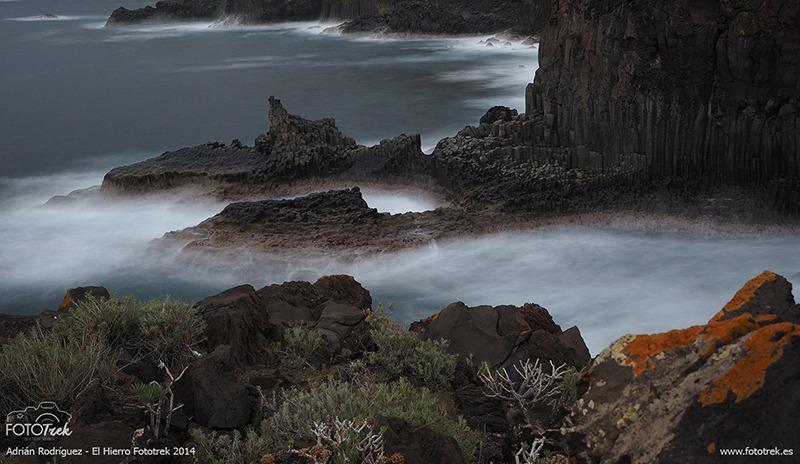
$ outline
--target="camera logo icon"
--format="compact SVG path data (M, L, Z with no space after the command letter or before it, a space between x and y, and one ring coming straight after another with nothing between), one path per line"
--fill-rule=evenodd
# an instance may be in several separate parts
M62 410L53 402L41 402L36 406L29 406L23 410L13 411L8 414L6 418L5 431L7 436L24 437L29 440L51 440L58 436L69 436L73 432L67 427L72 415Z

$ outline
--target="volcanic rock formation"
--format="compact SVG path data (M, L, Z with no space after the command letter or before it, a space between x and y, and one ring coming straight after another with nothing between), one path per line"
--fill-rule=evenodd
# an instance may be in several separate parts
M555 0L551 18L542 33L538 68L534 82L526 90L526 113L542 117L541 143L587 154L577 157L578 166L608 172L622 167L641 170L650 178L677 177L709 183L730 183L769 186L776 206L797 213L800 203L800 7L792 0L743 1L739 0L676 0L664 2L645 0L623 1Z
M507 31L516 34L537 34L547 21L550 5L549 0L527 0L523 2L460 0L408 0L400 2L389 0L162 0L156 3L155 7L147 6L133 10L121 7L113 11L106 25L122 25L146 22L161 22L195 20L208 21L231 18L248 23L270 23L290 21L335 20L351 20L341 26L342 32L357 33L415 33L444 35L494 33Z
M782 276L766 271L750 281L707 324L655 335L629 335L621 338L603 351L582 374L580 389L584 391L566 423L571 452L582 462L642 462L661 463L684 462L719 462L719 449L738 448L790 448L797 442L795 431L800 424L800 395L796 386L800 375L800 306L795 304L790 285Z

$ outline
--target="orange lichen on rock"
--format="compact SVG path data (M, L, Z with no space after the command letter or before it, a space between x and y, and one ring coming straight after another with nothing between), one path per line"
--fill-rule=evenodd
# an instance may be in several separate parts
M765 382L767 368L781 358L785 347L796 337L800 337L800 325L784 322L766 326L755 331L745 343L745 354L726 374L715 381L713 387L702 392L699 397L699 402L704 406L724 402L730 393L735 394L737 404L759 389Z
M729 344L734 340L747 334L775 320L776 315L764 315L753 317L750 313L746 313L734 318L720 321L713 320L702 330L700 337L706 342L707 350L701 355L705 358L709 357L721 346Z
M681 348L687 348L697 341L702 341L707 349L700 355L704 358L710 357L719 347L730 343L735 339L745 335L776 319L776 315L763 315L755 317L747 313L728 320L712 320L707 326L695 326L684 329L671 331L659 334L637 336L623 348L622 352L628 356L627 363L633 365L633 373L637 375L647 370L652 371L656 368L652 358L661 353Z
M716 445L713 441L712 443L709 443L706 449L709 455L710 454L714 454L716 451Z
M710 322L714 322L724 317L726 313L740 309L748 302L755 297L756 293L760 287L769 282L777 281L778 275L769 271L764 271L758 276L748 281L720 311L712 318Z
M432 315L413 324L410 328L410 330L420 334L425 334L430 327L431 324L439 318L439 312Z
M764 271L758 276L748 281L722 309L704 326L696 326L654 335L641 335L634 337L621 351L628 357L627 364L632 365L633 374L638 375L648 370L655 370L654 356L681 348L687 348L697 342L701 342L705 348L699 355L703 358L707 358L714 354L719 348L766 325L774 323L777 318L776 314L766 314L756 315L746 312L736 315L736 311L745 310L745 305L756 297L758 292L764 285L777 280L779 276L769 271Z
M641 335L637 336L626 345L621 351L628 356L627 364L633 364L633 373L637 375L642 373L647 369L652 371L655 367L652 358L660 353L690 346L697 338L705 326L693 326L688 328L679 330L673 330L665 333L650 335Z
M62 310L67 308L71 306L72 303L71 294L72 289L69 289L66 294L59 306L59 309Z

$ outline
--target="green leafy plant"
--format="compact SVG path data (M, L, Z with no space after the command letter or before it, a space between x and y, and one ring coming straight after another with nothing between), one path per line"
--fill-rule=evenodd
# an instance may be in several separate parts
M75 337L86 334L95 336L103 340L112 348L130 351L135 351L139 349L140 339L139 323L141 315L139 302L130 295L123 298L99 299L90 295L76 303L76 307L71 310L68 317L62 319L61 325L58 329L68 337Z
M166 405L167 411L164 428L164 436L168 436L172 415L177 410L183 406L174 404L174 393L171 388L173 384L181 378L188 368L188 366L183 369L179 375L175 377L167 366L162 361L158 366L166 371L168 380L163 384L153 381L149 383L136 383L131 386L132 389L142 403L144 408L148 411L150 419L150 428L156 438L160 438L160 431L162 412L162 408Z

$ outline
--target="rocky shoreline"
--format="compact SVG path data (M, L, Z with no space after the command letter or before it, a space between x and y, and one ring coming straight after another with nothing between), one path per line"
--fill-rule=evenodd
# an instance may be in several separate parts
M398 2L382 0L302 0L288 1L264 0L246 1L206 0L162 0L153 5L131 10L121 6L113 11L105 26L120 26L143 23L158 23L182 21L214 21L256 24L298 21L336 21L343 22L335 28L340 32L348 34L390 35L405 34L441 36L492 34L502 32L524 36L539 34L549 16L550 3L546 0L533 0L521 3L512 3L499 1L451 0L407 0Z
M359 389L401 388L409 402L430 388L471 428L447 433L420 414L372 417L382 436L381 453L414 463L513 462L519 441L539 437L552 462L716 462L722 449L747 446L792 453L798 396L787 394L800 372L800 308L793 299L790 282L768 270L751 280L706 324L654 335L624 335L592 360L577 327L562 330L545 309L537 305L468 307L458 301L403 331L376 314L369 292L350 276L326 276L314 282L289 282L258 289L245 284L203 299L190 309L203 328L178 379L156 364L168 358L142 354L125 360L139 342L130 335L109 333L113 344L124 335L123 352L115 355L119 369L110 377L86 378L74 396L57 400L69 418L70 436L44 441L2 436L3 450L56 449L102 445L120 449L165 447L191 449L191 456L162 458L65 457L63 462L209 462L214 453L227 459L280 463L296 462L311 431L298 430L289 448L278 451L262 433L284 423L270 396L282 398L302 416L303 406L291 396L318 389L359 387L344 395L358 395ZM0 347L14 351L29 330L68 339L85 318L104 318L110 325L124 322L106 318L132 303L109 298L104 287L70 288L59 309L28 317L0 316ZM559 400L551 405L532 403L524 408L491 396L485 369L511 369L530 360L576 370L561 387ZM129 388L138 381L169 385L170 404L181 406L150 425L145 409L132 403ZM413 364L380 364L383 356L395 356L400 338L430 353ZM439 378L419 368L439 355L450 364L446 378ZM46 452L6 455L10 462L49 462ZM213 437L240 437L245 430L249 452ZM300 335L320 337L312 349L302 352L294 338ZM304 400L313 408L329 408L326 402L313 396ZM482 456L474 455L467 435L481 441ZM185 330L180 319L174 319L170 339ZM174 307L168 301L146 309ZM12 382L8 369L0 373L0 378Z
M649 179L642 168L626 165L609 172L581 166L579 152L536 146L537 119L500 106L490 109L477 126L464 128L458 135L441 140L430 155L421 152L419 135L403 134L370 147L360 145L337 129L334 119L311 121L287 112L278 99L269 98L269 133L258 137L251 148L236 140L229 144L214 142L170 152L132 165L115 168L105 175L99 195L156 195L162 192L184 189L234 203L219 214L195 226L166 234L161 242L194 251L209 252L246 248L255 252L302 250L304 254L360 256L417 247L434 241L506 231L572 224L640 230L669 230L714 235L789 235L797 233L797 221L772 205L769 191L758 186L711 184L677 178ZM366 205L357 188L363 184L383 189L410 190L436 198L441 207L429 212L400 214L379 213ZM297 200L273 200L269 199L317 191Z
M86 289L71 290L60 309L31 317L0 316L0 354L37 355L23 343L35 336L61 349L101 337L116 349L112 374L89 374L59 401L72 418L73 438L57 437L47 446L190 447L206 455L140 462L236 461L286 463L329 457L343 445L323 440L324 426L341 426L343 419L368 419L360 430L382 434L384 463L515 462L532 443L552 453L548 462L718 462L723 449L750 449L794 456L800 406L800 312L787 279L766 270L752 279L706 324L649 335L624 335L592 360L577 326L565 330L539 305L468 307L458 301L403 331L380 316L367 289L348 276L326 276L315 282L289 282L257 289L243 284L189 306L158 303L133 312L159 318L159 325L141 321L104 333L133 302L111 298L85 299ZM191 189L233 202L220 213L196 226L167 234L158 244L211 253L248 247L261 251L355 255L387 252L464 235L575 223L660 230L664 226L704 233L797 235L800 183L798 156L798 6L781 0L756 3L557 0L543 29L539 71L526 93L526 113L492 107L477 125L441 140L431 154L422 153L418 135L403 134L367 148L339 131L333 119L310 121L288 112L276 98L269 98L269 130L251 145L215 142L175 151L107 173L96 196L158 195L175 189ZM443 207L423 213L385 214L368 207L358 187L361 183L421 190L442 199ZM136 13L138 20L172 20L237 13L260 2L167 2ZM328 8L390 22L394 12L380 12L380 3L361 2ZM270 4L286 15L318 15L318 3ZM531 382L546 382L548 374L560 384L543 389L549 401L525 402ZM2 376L3 400L28 392L25 382ZM291 199L274 198L317 185L342 187ZM4 437L2 449L36 447L38 442ZM91 337L75 328L93 317ZM18 456L13 462L47 462L41 457ZM502 390L501 369L505 369L510 389ZM133 388L144 405L133 407ZM367 411L354 409L378 398ZM19 359L4 359L9 370ZM161 413L167 397L170 413Z

